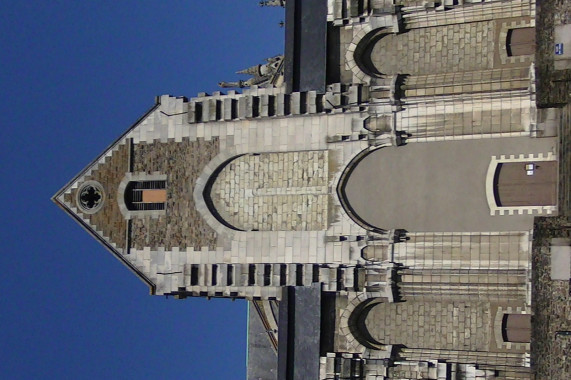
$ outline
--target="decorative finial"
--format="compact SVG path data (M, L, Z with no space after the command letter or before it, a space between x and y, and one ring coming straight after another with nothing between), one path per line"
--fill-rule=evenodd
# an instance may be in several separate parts
M266 59L264 64L259 64L237 72L237 74L243 74L251 76L249 79L236 81L218 83L219 86L225 88L238 88L249 87L255 85L274 85L278 82L278 78L283 75L283 55L276 56Z
M260 7L269 6L279 6L284 7L285 5L286 0L268 0L266 1L260 1L259 4Z

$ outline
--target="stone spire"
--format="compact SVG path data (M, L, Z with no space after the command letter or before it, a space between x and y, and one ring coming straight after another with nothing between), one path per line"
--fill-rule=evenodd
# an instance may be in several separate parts
M240 88L247 87L254 85L263 85L267 84L272 85L278 85L279 79L283 74L283 55L279 55L271 58L267 58L265 64L260 64L238 71L237 74L251 75L251 78L247 80L243 80L227 82L219 82L218 85L224 88L231 88L236 87Z
M243 70L238 71L235 73L240 74L252 75L253 76L260 75L260 67L263 65L256 65Z

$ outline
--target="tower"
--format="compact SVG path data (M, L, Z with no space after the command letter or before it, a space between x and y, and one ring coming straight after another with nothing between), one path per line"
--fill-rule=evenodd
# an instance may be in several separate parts
M542 120L536 107L533 67L534 1L519 1L420 5L414 1L286 1L286 47L284 55L245 71L255 78L249 82L224 83L245 90L202 94L192 98L163 96L115 142L55 195L53 200L147 284L154 295L243 298L251 301L251 327L268 334L249 366L250 377L333 379L337 376L359 378L529 378L530 290L530 239L534 215L557 214L557 138Z

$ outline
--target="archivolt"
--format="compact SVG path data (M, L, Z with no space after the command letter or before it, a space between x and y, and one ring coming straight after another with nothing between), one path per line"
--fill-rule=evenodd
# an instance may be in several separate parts
M368 298L367 293L360 293L353 298L343 312L341 316L339 325L341 333L347 338L347 347L350 352L363 354L367 350L390 350L390 346L385 345L375 340L369 333L364 324L367 315L372 308L379 303L384 302L384 298Z

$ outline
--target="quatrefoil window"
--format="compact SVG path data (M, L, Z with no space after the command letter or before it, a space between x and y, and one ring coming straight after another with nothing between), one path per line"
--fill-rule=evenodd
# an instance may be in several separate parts
M99 182L93 181L88 181L81 186L77 194L77 203L80 209L84 212L90 214L97 212L102 206L105 198L103 188Z

